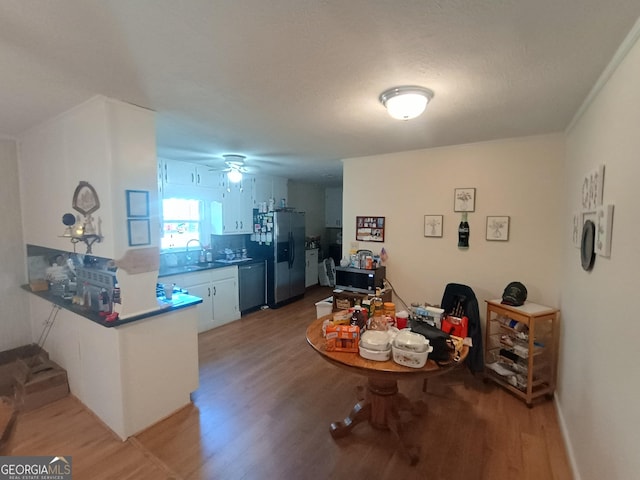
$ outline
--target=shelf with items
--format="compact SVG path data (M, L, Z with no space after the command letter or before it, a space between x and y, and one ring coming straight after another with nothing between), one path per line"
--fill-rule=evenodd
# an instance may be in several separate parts
M551 396L555 390L557 361L559 311L553 308L528 302L518 308L501 304L499 300L491 300L487 302L485 357L485 377L504 387L526 402L531 407L533 400L543 395Z

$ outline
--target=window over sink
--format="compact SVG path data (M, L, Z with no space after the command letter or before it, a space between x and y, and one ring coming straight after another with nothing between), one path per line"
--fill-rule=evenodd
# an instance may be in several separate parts
M163 229L161 239L161 249L165 250L177 248L186 248L187 242L194 239L201 241L203 213L203 202L196 199L174 198L163 198L162 203Z

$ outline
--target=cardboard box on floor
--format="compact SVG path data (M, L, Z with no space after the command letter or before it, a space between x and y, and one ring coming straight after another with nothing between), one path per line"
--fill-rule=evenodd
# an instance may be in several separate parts
M17 410L14 405L12 400L7 397L0 397L0 455L9 455L9 442L11 438L17 414Z
M0 395L14 398L16 408L22 411L26 411L34 409L66 396L69 392L68 381L66 371L49 359L47 352L35 345L28 345L4 352L0 352Z

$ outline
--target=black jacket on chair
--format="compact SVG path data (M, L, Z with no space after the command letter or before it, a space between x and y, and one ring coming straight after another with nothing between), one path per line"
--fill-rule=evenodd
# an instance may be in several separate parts
M446 285L441 302L441 308L445 310L445 314L450 314L459 303L462 307L464 314L468 319L468 335L471 339L473 344L466 359L466 364L472 373L482 372L484 367L481 326L478 302L474 292L469 286L455 283L450 283Z

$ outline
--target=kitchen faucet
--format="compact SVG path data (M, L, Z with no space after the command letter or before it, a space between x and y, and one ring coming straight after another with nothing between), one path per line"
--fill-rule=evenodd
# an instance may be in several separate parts
M193 242L195 241L196 242L199 244L201 249L203 248L201 242L196 238L192 238L194 239L190 239L186 244L186 260L188 264L192 262L192 258L189 254L189 245Z

